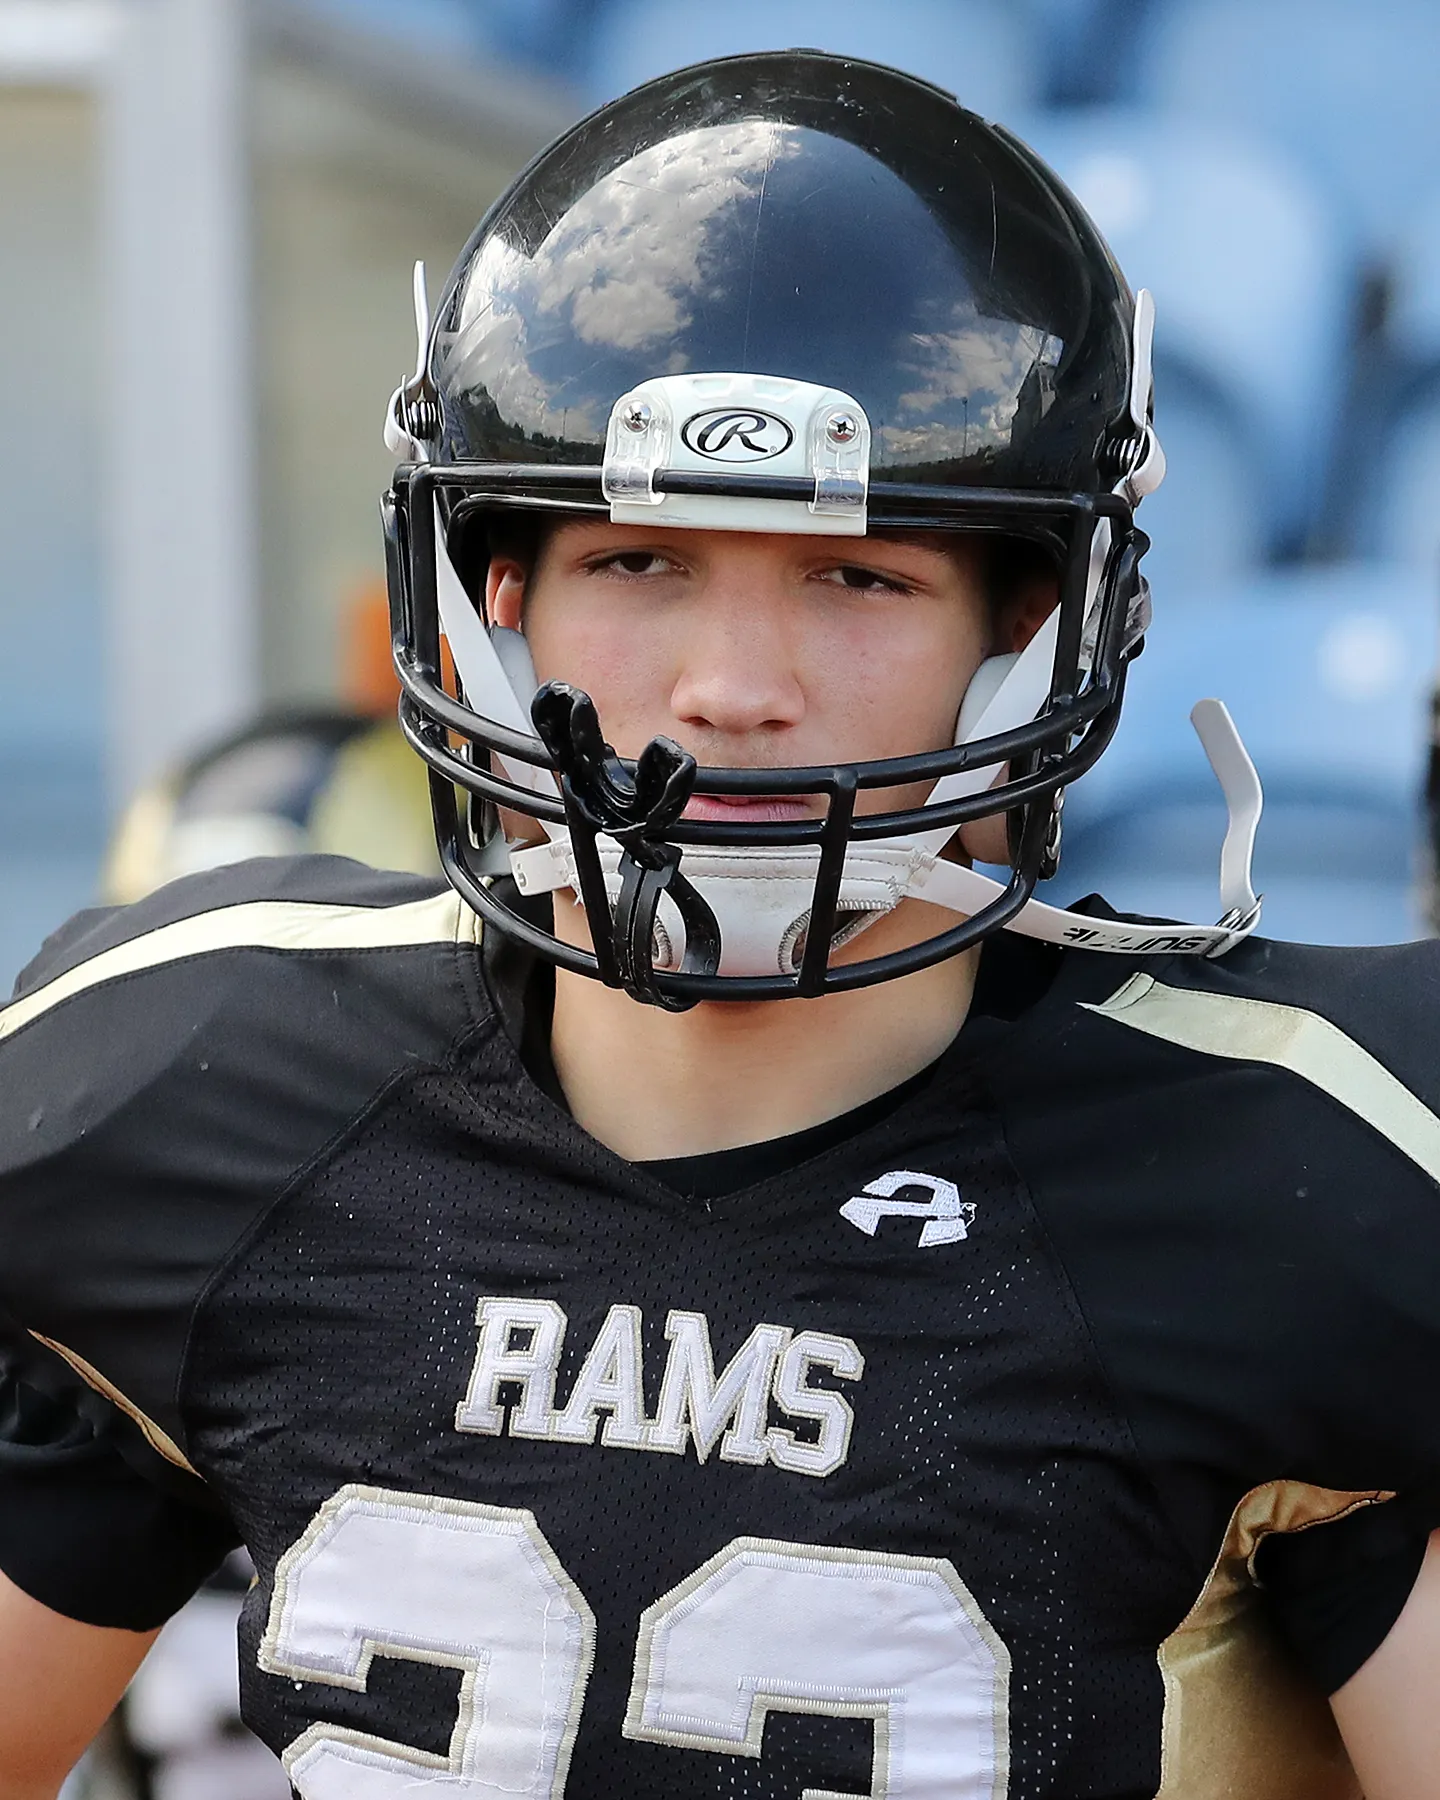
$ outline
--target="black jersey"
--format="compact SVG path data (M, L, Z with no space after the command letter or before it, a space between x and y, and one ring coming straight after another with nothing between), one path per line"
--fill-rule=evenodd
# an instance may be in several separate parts
M239 1538L258 1567L240 1635L244 1713L308 1800L388 1800L417 1792L580 1800L792 1800L804 1791L926 1800L1335 1799L1353 1788L1322 1700L1250 1616L1256 1546L1300 1529L1321 1560L1352 1518L1407 1508L1426 1525L1440 1474L1440 1073L1435 1052L1440 949L1334 951L1250 942L1219 962L1028 952L925 1079L783 1172L748 1169L731 1192L691 1194L591 1140L528 1072L482 968L476 920L449 890L320 859L251 865L178 884L131 910L83 917L50 943L0 1020L0 1295L9 1379L0 1424L0 1567L44 1601L95 1623L152 1624Z

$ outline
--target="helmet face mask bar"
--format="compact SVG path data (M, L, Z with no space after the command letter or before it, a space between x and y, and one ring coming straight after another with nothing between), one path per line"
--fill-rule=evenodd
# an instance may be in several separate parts
M924 84L873 66L802 52L738 58L665 77L586 120L521 176L466 247L430 332L417 281L421 364L393 399L386 440L405 456L384 509L402 728L427 765L446 876L483 917L552 961L663 1007L819 995L873 984L938 963L1006 925L1096 949L1222 952L1254 924L1247 855L1259 804L1223 709L1195 721L1227 789L1240 839L1221 926L1137 928L1060 913L1031 899L1053 866L1062 793L1106 748L1149 613L1133 506L1164 469L1149 423L1149 297L1136 306L1083 212L1029 151ZM982 663L950 745L909 756L808 768L700 768L678 744L656 737L633 762L614 755L587 695L562 681L536 688L523 642L482 617L483 560L468 556L463 586L450 555L516 512L686 528L860 536L868 530L995 533L1042 542L1058 562L1059 605L1023 652ZM862 211L870 269L893 277L908 315L881 356L872 295L781 266L795 233L828 229L811 199L819 174L830 179L832 250ZM521 898L568 886L584 905L594 950L567 943L495 887L497 808L536 820L548 841L510 857ZM953 909L960 922L909 947L835 962L831 953L910 894ZM961 825L1000 814L1009 822L1013 867L1001 885L944 855ZM821 816L780 821L685 819L691 794L819 799ZM987 188L983 220L956 174L964 155L986 158L1018 222L1008 244ZM678 192L695 200L691 246L645 230L647 184L663 223ZM863 812L869 792L926 786L924 805ZM458 671L452 694L441 674L443 635ZM760 204L781 236L767 260ZM950 334L915 329L944 317L965 326ZM729 186L705 174L730 155ZM631 290L599 320L617 280Z

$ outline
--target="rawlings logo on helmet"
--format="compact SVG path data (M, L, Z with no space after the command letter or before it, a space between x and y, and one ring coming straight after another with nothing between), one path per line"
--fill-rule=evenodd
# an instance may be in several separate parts
M685 445L698 455L714 461L728 463L756 463L769 460L784 453L794 441L794 433L787 422L773 413L751 408L714 408L694 414L682 425L681 438Z

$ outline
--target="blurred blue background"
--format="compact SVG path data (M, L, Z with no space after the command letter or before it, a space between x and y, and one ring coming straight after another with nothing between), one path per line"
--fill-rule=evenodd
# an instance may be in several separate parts
M0 521L0 983L6 983L46 930L95 894L107 832L135 787L262 707L333 700L344 610L379 568L373 505L386 473L378 413L411 359L409 263L426 254L434 288L477 214L536 147L582 110L672 65L717 53L802 43L876 58L918 71L1035 144L1090 207L1132 280L1157 296L1157 413L1170 479L1144 507L1157 616L1115 747L1070 798L1058 899L1100 887L1124 910L1211 916L1221 814L1185 713L1202 692L1229 700L1270 790L1258 857L1270 932L1330 941L1403 938L1424 930L1419 824L1440 567L1440 7L1432 0L887 0L733 0L705 7L658 0L0 0L0 374L10 422L0 441L8 503Z

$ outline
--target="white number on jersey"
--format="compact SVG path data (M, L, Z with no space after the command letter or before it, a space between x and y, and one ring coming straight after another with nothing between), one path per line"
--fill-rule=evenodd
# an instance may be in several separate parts
M269 1673L364 1691L374 1653L462 1669L459 1709L448 1756L442 1757L341 1727L314 1725L289 1747L283 1759L291 1781L307 1800L399 1800L423 1786L481 1800L560 1800L594 1651L594 1615L527 1512L350 1485L327 1501L301 1539L281 1557L259 1663Z
M686 1747L760 1757L765 1715L772 1710L872 1717L876 1722L872 1800L995 1800L1006 1788L1009 1655L949 1563L945 1560L738 1538L643 1614L625 1736ZM812 1794L804 1800L863 1800L860 1796Z
M347 1728L312 1725L284 1753L285 1768L303 1800L408 1800L419 1789L481 1800L561 1800L594 1651L594 1615L528 1512L348 1485L328 1501L279 1564L259 1666L273 1674L364 1691L373 1654L407 1657L464 1671L449 1756L438 1756ZM1008 1653L947 1560L738 1538L642 1614L625 1736L699 1750L760 1757L765 1716L771 1710L869 1717L875 1719L874 1777L869 1797L807 1792L796 1800L1003 1800L1008 1786Z

